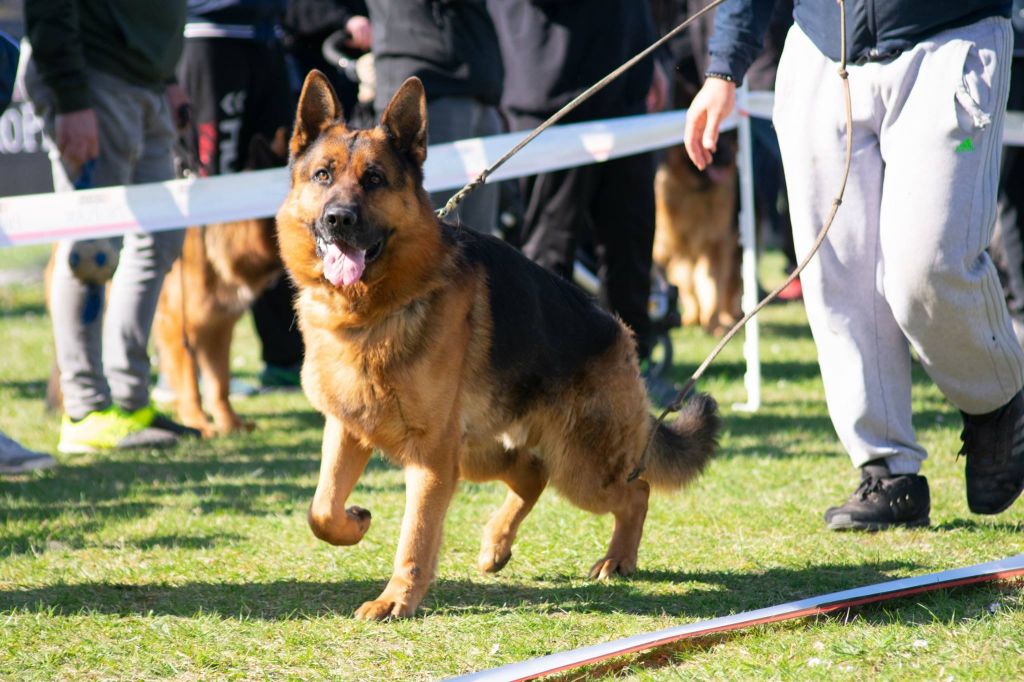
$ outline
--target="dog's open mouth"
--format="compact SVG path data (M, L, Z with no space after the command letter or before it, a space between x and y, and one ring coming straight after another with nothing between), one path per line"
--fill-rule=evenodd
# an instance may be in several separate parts
M348 286L353 284L361 278L367 265L379 257L383 249L384 240L382 236L378 241L367 249L361 249L343 242L328 242L318 239L317 250L324 262L324 277L334 286Z

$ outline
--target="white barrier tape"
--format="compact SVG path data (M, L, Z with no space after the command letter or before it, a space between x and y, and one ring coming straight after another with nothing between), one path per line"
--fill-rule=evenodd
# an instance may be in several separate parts
M746 91L745 102L740 102L738 97L737 107L741 114L748 115L757 118L771 120L774 103L774 93L770 91Z
M133 231L151 232L196 225L274 215L286 195L288 184L287 170L281 168L206 178L23 196L0 199L0 246L42 243L66 239L85 239L117 235ZM686 111L669 112L557 126L548 130L491 176L491 182L592 163L668 146L681 141ZM424 171L426 189L431 192L463 187L527 133L512 133L430 146Z
M68 192L0 198L0 246L46 243L63 239L85 239L117 235L132 231L154 231L273 215L286 195L288 182L286 169L273 169L206 178ZM669 146L682 140L686 110L554 126L493 174L491 180L496 181L578 166ZM476 177L481 171L522 138L527 133L512 133L430 146L425 169L425 184L428 191L455 190ZM772 92L751 92L742 105L740 114L770 119L774 97ZM1007 112L1004 128L1004 144L1024 147L1024 112ZM728 119L722 129L735 128L735 118Z

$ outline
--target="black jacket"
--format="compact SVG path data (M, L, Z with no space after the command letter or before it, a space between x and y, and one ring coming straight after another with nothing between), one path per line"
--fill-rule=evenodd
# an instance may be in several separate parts
M848 0L846 4L847 59L850 64L890 58L938 32L972 23L990 16L1010 16L1011 0ZM716 11L715 31L710 41L710 58L708 72L727 74L739 82L760 50L761 41L771 16L774 0L727 0ZM835 0L795 0L794 20L823 54L833 61L840 59L839 5Z
M588 87L648 46L656 39L648 2L644 0L487 0L500 41L506 69L505 88L502 104L510 113L546 117L565 105ZM653 60L649 58L618 78L565 119L577 121L643 112L644 100L651 83Z
M428 100L448 96L472 97L495 106L499 103L502 90L503 68L494 28L483 0L366 0L373 29L373 50L376 74L376 108L380 114L398 88L408 77L418 76L423 82Z

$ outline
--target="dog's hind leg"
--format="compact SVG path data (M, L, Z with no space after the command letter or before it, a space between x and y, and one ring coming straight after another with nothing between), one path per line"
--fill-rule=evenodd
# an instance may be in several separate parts
M369 511L358 507L345 507L348 498L371 455L371 450L346 433L341 422L335 417L327 414L324 428L321 463L318 483L308 514L308 522L315 536L333 545L354 545L360 541L370 526L371 518Z
M170 382L176 394L176 407L178 419L185 425L197 429L206 437L213 435L213 429L203 410L198 385L198 369L194 357L186 345L184 330L179 325L175 326L171 323L164 323L158 337L158 350L161 372Z
M547 474L541 463L528 453L521 450L516 450L510 466L498 474L497 478L508 485L509 490L503 503L492 515L484 529L480 552L478 556L478 567L482 572L491 573L500 571L507 563L511 557L511 547L521 523L532 509L547 483Z
M617 504L612 511L615 520L612 537L606 554L593 565L589 573L591 579L603 580L614 574L628 576L636 570L638 551L648 507L649 486L645 481L637 479L631 482L618 485L616 491L609 491L618 498Z
M603 580L614 574L626 576L634 572L637 566L638 552L647 511L650 488L648 483L641 479L627 481L625 472L616 480L607 480L606 472L590 464L589 470L579 466L566 477L566 472L559 472L559 480L553 481L561 493L577 506L597 514L611 513L614 518L613 532L606 554L593 564L589 572L589 578ZM595 462L599 456L592 451L589 461Z
M242 421L235 412L230 402L230 350L234 326L237 319L219 319L216 324L205 330L203 343L196 349L197 357L204 380L204 390L207 407L212 415L216 431L222 435L237 431L253 431L254 423Z
M636 569L638 551L648 507L649 483L636 475L649 432L649 409L643 385L639 379L631 338L623 334L617 345L590 365L587 376L577 381L574 393L562 394L571 401L544 426L540 447L553 486L570 501L583 509L598 514L611 513L614 517L614 529L606 554L591 566L590 577L603 580L613 574L629 575Z

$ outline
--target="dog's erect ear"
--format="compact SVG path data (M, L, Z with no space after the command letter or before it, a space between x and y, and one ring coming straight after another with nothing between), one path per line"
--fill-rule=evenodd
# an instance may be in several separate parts
M381 119L381 126L395 146L417 164L421 166L425 160L427 152L427 118L425 93L421 81L414 76L405 81L392 98Z
M332 86L324 74L315 69L310 71L305 80L299 99L295 124L290 145L290 151L293 158L300 154L330 125L337 122L344 123L342 107Z

